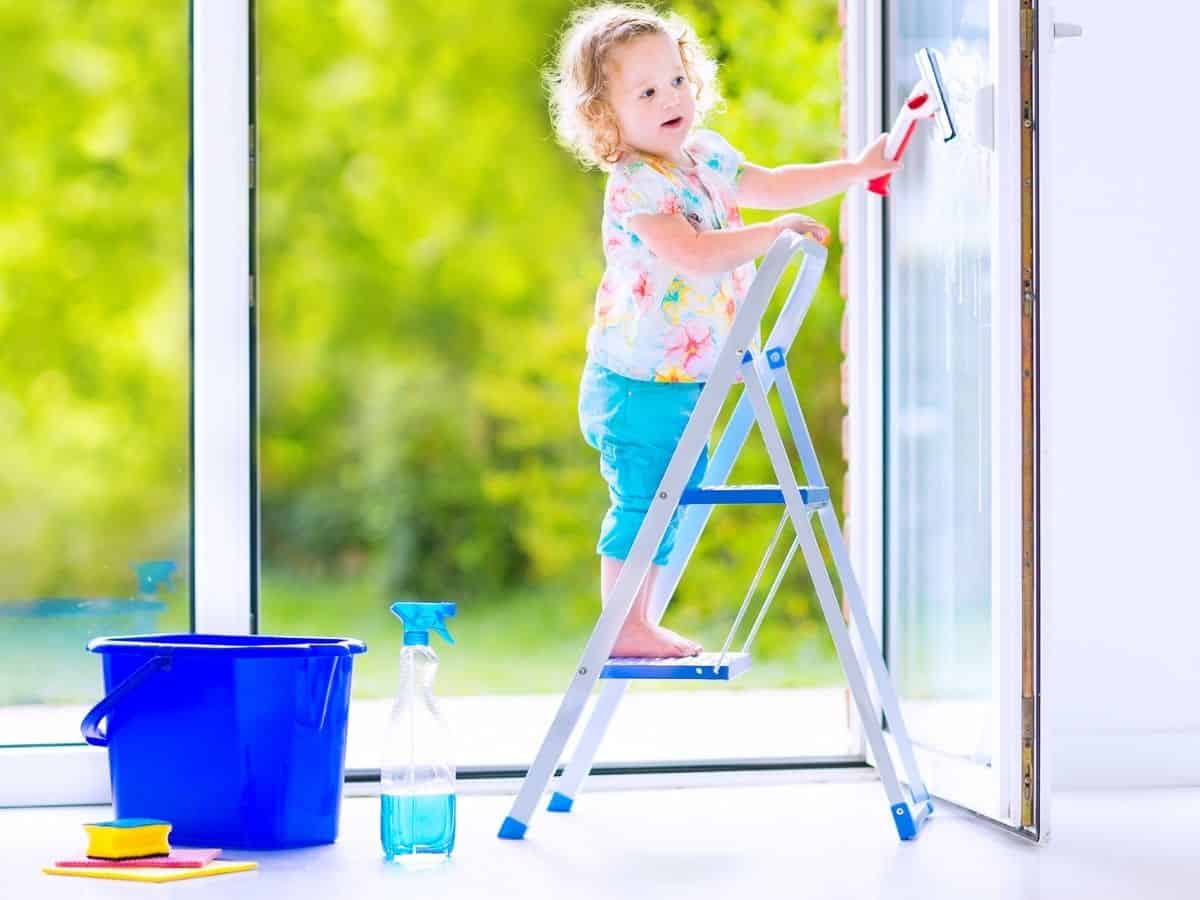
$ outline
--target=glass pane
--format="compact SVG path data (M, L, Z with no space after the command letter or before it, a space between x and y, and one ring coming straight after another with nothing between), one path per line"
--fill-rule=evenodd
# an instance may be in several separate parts
M0 241L0 555L0 744L79 742L82 712L103 695L99 661L84 646L94 636L188 629L189 530L189 320L187 222L188 55L187 4L0 3Z
M886 381L887 441L887 593L890 657L914 741L957 755L987 759L984 715L991 695L990 496L990 230L993 207L991 152L975 141L975 92L989 81L988 0L960 0L951 4L928 1L889 5L888 110L897 110L919 77L913 54L922 46L939 50L958 138L946 144L931 121L922 122L905 154L903 171L895 178L887 210Z
M260 5L261 304L263 580L260 622L269 633L341 634L366 639L369 652L356 659L348 766L378 768L381 729L397 679L401 629L387 608L397 598L457 601L453 648L434 639L442 661L437 687L456 733L460 765L529 764L599 613L596 537L608 500L595 455L580 436L576 403L593 300L603 267L599 235L603 174L583 171L553 140L539 74L571 3L492 3L320 4L272 0ZM756 666L738 682L742 690L632 687L601 751L602 760L845 754L848 741L842 677L807 577L796 564L756 643ZM772 42L788 15L763 5L735 22L689 6L688 15L726 65L728 113L712 125L767 165L838 156L837 87L811 92L790 68L756 64L778 54ZM718 649L775 526L777 513L716 514L704 546L665 621ZM837 255L795 352L805 358L796 375L838 503L841 489ZM808 60L837 85L836 4L829 0L814 12L820 27L797 33L791 54ZM757 446L743 470L748 480L771 480ZM803 112L803 128L762 128L767 103L780 124ZM811 210L836 232L836 198Z

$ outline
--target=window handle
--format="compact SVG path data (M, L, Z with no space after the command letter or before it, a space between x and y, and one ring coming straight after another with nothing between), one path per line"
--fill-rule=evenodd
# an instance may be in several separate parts
M1083 31L1081 26L1076 24L1055 22L1053 26L1053 36L1055 39L1082 36Z

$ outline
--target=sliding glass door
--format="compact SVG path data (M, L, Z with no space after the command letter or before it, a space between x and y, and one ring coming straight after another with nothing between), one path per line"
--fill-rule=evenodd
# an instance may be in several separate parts
M377 768L381 730L395 689L402 628L387 609L398 598L457 601L453 648L440 644L439 688L458 736L463 767L517 767L529 764L599 613L597 531L608 500L595 455L580 436L576 406L590 312L604 262L598 241L604 173L586 172L553 140L539 74L571 3L526 3L315 6L290 0L261 0L258 9L262 535L261 629L268 632L342 634L366 639L370 650L356 661L348 762L352 768ZM637 685L628 694L598 757L604 763L753 758L844 758L850 752L841 676L807 576L796 565L757 640L756 664L732 691ZM716 11L696 11L695 22L717 53L728 56L729 114L712 122L753 157L771 163L837 155L837 109L783 73L773 84L758 43L787 17L764 6L737 30ZM776 521L768 513L718 512L666 617L666 624L719 649ZM838 485L837 327L840 305L833 266L802 337L804 396L817 398L813 420L831 483ZM814 125L775 136L756 128L736 86L751 77L806 110ZM795 38L834 77L837 54L836 4L819 9L823 31ZM749 478L764 477L765 456L757 446L748 454ZM834 203L812 212L834 225Z

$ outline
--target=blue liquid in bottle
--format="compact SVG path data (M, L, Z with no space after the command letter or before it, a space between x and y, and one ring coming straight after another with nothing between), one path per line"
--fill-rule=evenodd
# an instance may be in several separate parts
M392 796L384 794L381 798L381 840L388 860L419 854L447 856L453 851L455 833L456 799L454 794Z

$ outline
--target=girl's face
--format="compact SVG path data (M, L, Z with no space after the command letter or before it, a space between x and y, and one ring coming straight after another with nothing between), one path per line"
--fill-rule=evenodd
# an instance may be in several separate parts
M616 115L623 145L630 149L655 155L680 164L687 163L681 153L681 147L691 128L695 114L695 102L691 85L687 79L677 42L666 34L656 33L641 36L614 48L606 61L608 80L608 99Z

